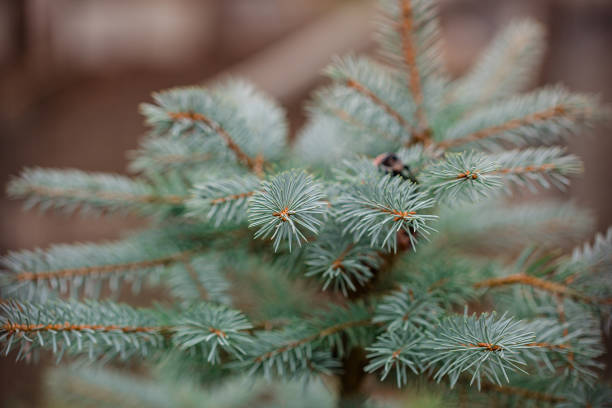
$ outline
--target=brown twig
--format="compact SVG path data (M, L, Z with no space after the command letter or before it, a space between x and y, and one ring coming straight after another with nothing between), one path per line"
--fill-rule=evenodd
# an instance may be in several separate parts
M488 173L489 174L515 174L534 173L538 173L553 170L558 166L552 163L543 163L545 164L538 165L520 166L512 168L508 168L498 169Z
M262 175L263 160L261 159L251 157L244 152L233 139L229 133L220 125L201 113L189 112L169 112L168 114L172 120L188 119L201 122L208 126L222 138L228 147L235 155L239 162L243 163L257 174Z
M350 321L331 326L320 331L312 335L286 344L280 347L265 353L259 356L254 359L255 362L260 362L281 353L298 347L302 345L318 339L323 338L349 328L353 327L366 326L372 324L371 319L362 319L364 320Z
M28 186L28 191L24 195L34 194L51 198L70 197L83 200L94 199L99 199L113 201L124 201L151 204L160 204L179 205L184 203L186 197L173 195L162 196L152 195L138 195L118 192L96 191L91 191L70 189L54 188L39 186Z
M385 139L393 141L397 140L397 138L387 133L382 132L378 129L371 128L351 115L347 112L343 110L338 108L334 108L326 106L322 106L323 109L337 117L348 124L355 127L365 131L369 133L377 134Z
M52 324L26 324L14 323L9 321L3 324L0 328L4 331L12 335L21 332L65 331L86 331L110 332L119 331L125 333L162 333L169 330L169 328L164 326L130 326L108 325L82 324L72 324L68 322Z
M556 117L567 115L568 111L563 105L558 105L548 109L528 115L522 118L513 119L499 125L486 128L480 130L461 138L451 139L437 143L437 147L441 149L446 149L460 145L484 139L494 136L502 132L509 131L523 126L527 126Z
M396 111L390 106L362 84L357 81L353 79L349 79L345 82L347 86L355 90L373 101L377 105L378 105L386 112L391 116L409 133L413 133L411 125Z
M421 141L426 145L429 141L429 128L423 107L424 97L417 62L417 51L413 36L415 25L411 0L400 0L402 8L402 21L400 27L400 32L402 39L403 53L409 76L409 84L413 95L416 108L415 113L419 129L419 132L413 137L417 141Z
M502 286L518 284L526 285L555 294L563 296L567 296L576 300L587 303L602 304L612 304L612 299L600 298L595 298L576 291L560 283L549 281L521 273L518 273L504 277L487 279L474 284L474 288L492 288Z
M20 281L37 281L55 279L69 278L79 276L86 276L96 274L104 274L130 271L158 266L165 266L175 262L185 261L183 260L195 251L190 250L167 256L156 259L144 261L131 262L119 264L102 265L76 268L69 268L45 272L34 273L36 272L23 271L16 274L15 280Z
M401 219L407 219L412 218L413 215L417 215L415 211L401 211L392 209L378 208L374 208L382 212L390 214L395 215L394 221L398 221Z
M252 196L255 192L254 191L250 191L250 192L241 193L218 198L211 200L211 204L214 205L224 203L228 201L231 201Z
M346 256L354 246L354 244L350 243L332 263L332 268L339 269L337 268L343 269L343 265L342 264Z
M534 342L524 345L528 347L532 347L543 348L553 350L566 350L570 348L569 345L563 344L554 344L546 342ZM484 350L493 352L496 351L502 351L504 348L500 345L483 342L481 342L474 344L461 344L465 347L476 348L480 348Z

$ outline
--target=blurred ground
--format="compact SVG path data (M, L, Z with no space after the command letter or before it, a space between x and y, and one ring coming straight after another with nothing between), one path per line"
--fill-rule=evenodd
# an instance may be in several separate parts
M373 43L371 37L374 7L371 1L309 0L4 0L0 5L0 186L25 166L77 167L85 170L125 172L127 150L135 148L144 128L136 107L157 89L209 81L228 75L246 76L275 96L288 108L293 133L304 121L303 105L313 87L320 83L319 71L333 55L350 51L371 52ZM606 102L612 102L612 2L604 0L440 0L449 71L457 75L464 71L493 34L513 17L532 16L547 25L549 48L537 84L564 82L573 90L599 93ZM0 198L0 251L47 245L52 242L115 238L124 228L138 226L139 220L111 218L96 220L21 212L19 203ZM569 193L578 203L594 210L600 231L612 224L611 198L612 142L607 128L593 136L574 139L569 147L585 160L585 176L573 184ZM0 406L42 406L37 368L0 360Z

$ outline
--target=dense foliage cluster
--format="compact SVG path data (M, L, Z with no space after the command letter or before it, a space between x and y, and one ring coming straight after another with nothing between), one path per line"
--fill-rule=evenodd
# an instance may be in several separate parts
M532 21L515 22L501 32L466 76L452 80L444 70L435 5L429 0L384 0L379 35L383 60L352 56L336 59L326 72L331 82L315 94L308 123L291 145L283 108L244 81L233 81L211 88L177 88L154 94L154 102L140 108L151 130L131 156L132 177L69 170L27 169L10 183L8 193L32 206L85 215L133 213L149 218L151 227L116 242L63 245L9 253L1 259L0 339L4 353L32 361L44 348L60 359L95 361L94 367L57 368L50 373L50 396L65 404L117 405L121 396L139 406L317 406L369 404L358 387L369 372L400 387L434 387L446 402L490 406L491 398L509 406L603 407L611 398L610 390L600 383L602 344L601 322L608 323L612 301L612 230L566 256L559 252L588 239L593 225L588 211L569 203L537 200L525 194L520 204L506 202L507 195L563 187L583 168L580 159L561 148L564 138L581 134L604 114L595 97L572 93L559 86L523 93L543 53L543 29ZM150 308L135 308L115 301L125 285L163 288ZM151 383L96 363L135 361L151 368ZM309 380L302 398L296 396L294 380ZM286 385L265 385L262 379L282 378ZM338 391L333 395L321 388L319 378ZM240 376L251 378L253 386L245 386Z

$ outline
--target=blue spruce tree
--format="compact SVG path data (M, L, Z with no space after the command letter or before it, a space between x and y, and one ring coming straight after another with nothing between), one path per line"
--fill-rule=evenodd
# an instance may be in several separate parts
M430 0L384 0L378 36L384 63L360 56L339 57L325 71L331 83L316 93L310 107L310 121L291 145L284 111L274 101L244 81L232 81L207 89L200 87L176 88L154 94L154 102L140 107L151 130L131 156L133 177L68 170L26 168L8 187L9 194L31 206L86 216L134 213L146 218L151 226L116 242L61 245L9 253L1 259L0 343L5 356L33 361L43 352L71 362L49 372L49 395L61 406L281 406L310 407L375 405L362 385L368 374L397 387L430 387L450 406L506 406L603 407L612 400L611 390L601 382L602 328L609 330L612 299L612 229L566 256L557 251L586 239L593 226L589 212L570 203L526 200L511 205L504 197L519 192L564 187L583 169L580 159L560 146L565 138L580 134L607 114L594 96L575 94L558 85L523 93L543 53L543 31L537 23L520 21L501 31L467 75L452 80L443 68L436 7ZM125 284L137 291L143 284L163 287L164 297L145 310L116 302L114 296ZM148 369L148 376L135 376L119 369L130 361Z

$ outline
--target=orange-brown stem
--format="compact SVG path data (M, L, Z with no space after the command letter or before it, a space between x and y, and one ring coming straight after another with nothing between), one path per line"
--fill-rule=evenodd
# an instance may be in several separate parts
M350 250L354 247L354 243L350 243L342 252L332 263L332 268L343 268L342 262L343 264L344 259Z
M331 114L332 114L348 124L355 127L367 132L370 133L376 134L388 140L395 141L397 138L394 136L383 132L379 129L375 129L371 128L351 115L347 112L341 109L325 106L324 109Z
M34 194L51 198L66 197L71 197L82 200L95 199L99 199L113 201L118 201L144 203L151 204L160 204L179 205L184 203L186 197L171 195L164 196L148 195L137 195L126 193L98 191L91 191L71 189L53 188L38 186L29 186L25 195Z
M105 332L120 331L124 333L161 333L169 329L163 326L155 327L122 326L116 325L105 325L83 324L72 324L68 322L52 324L23 324L10 322L6 322L1 327L2 331L4 331L13 334L20 332L31 332L54 331L80 331L91 330L101 332Z
M282 222L287 222L289 219L290 214L291 216L291 212L288 207L285 207L284 209L278 212L274 212L272 215L275 217L279 218Z
M466 170L465 172L461 173L456 176L457 179L466 179L470 178L475 180L476 179L480 176L479 175L478 171L471 172L470 170Z
M443 141L437 144L437 148L445 149L484 139L494 136L502 132L509 131L520 127L529 125L548 120L552 118L567 115L567 109L563 106L559 105L549 109L531 114L524 117L511 120L499 125L483 129L461 138L454 139Z
M168 256L152 260L133 262L118 264L104 265L76 268L69 268L39 273L24 271L16 274L15 279L18 281L36 281L67 278L97 274L106 274L130 271L158 266L164 266L176 262L184 261L188 256L194 252L190 250L181 252Z
M391 209L385 209L375 208L378 210L385 213L396 215L396 216L393 221L398 221L401 219L410 218L414 215L416 215L416 211L402 211Z
M413 95L416 108L415 114L420 131L415 139L427 145L430 135L428 129L429 128L423 107L424 98L422 88L420 75L417 63L417 53L414 35L415 25L412 4L411 0L402 0L402 19L400 29L404 59L409 75L408 81Z
M498 169L491 172L488 174L518 174L531 173L544 172L555 169L557 167L551 163L546 163L544 164L535 166L535 165L526 166L522 166L511 168Z
M475 283L473 287L482 288L486 287L491 288L502 286L518 284L526 285L555 294L570 297L578 301L581 301L587 303L612 304L612 299L608 299L594 298L576 291L560 283L549 281L521 273L517 274L511 275L505 277L495 278L485 280Z
M379 106L386 112L396 120L407 132L412 133L412 129L409 123L396 111L390 106L362 84L353 79L346 80L346 85L372 100L375 104Z
M263 354L255 358L253 361L260 362L281 353L298 347L302 345L318 339L323 338L349 328L353 327L366 326L372 324L371 319L365 319L363 320L346 322L331 326L320 331L312 335L286 344L278 348Z
M248 167L259 175L260 175L263 167L263 160L261 159L253 158L246 154L238 145L227 131L217 123L201 113L189 112L169 112L168 114L173 120L188 119L201 122L203 123L212 129L223 139L227 146L235 155L239 161Z
M214 205L224 203L228 201L231 201L252 196L255 192L251 191L252 192L247 192L238 194L221 197L211 200L211 204Z
M565 344L555 344L544 342L532 342L525 345L529 347L533 347L544 348L554 350L564 350L569 349L569 346ZM480 342L475 344L470 343L468 344L461 344L466 347L478 348L482 348L488 351L499 351L503 350L503 347L499 345L484 342Z

